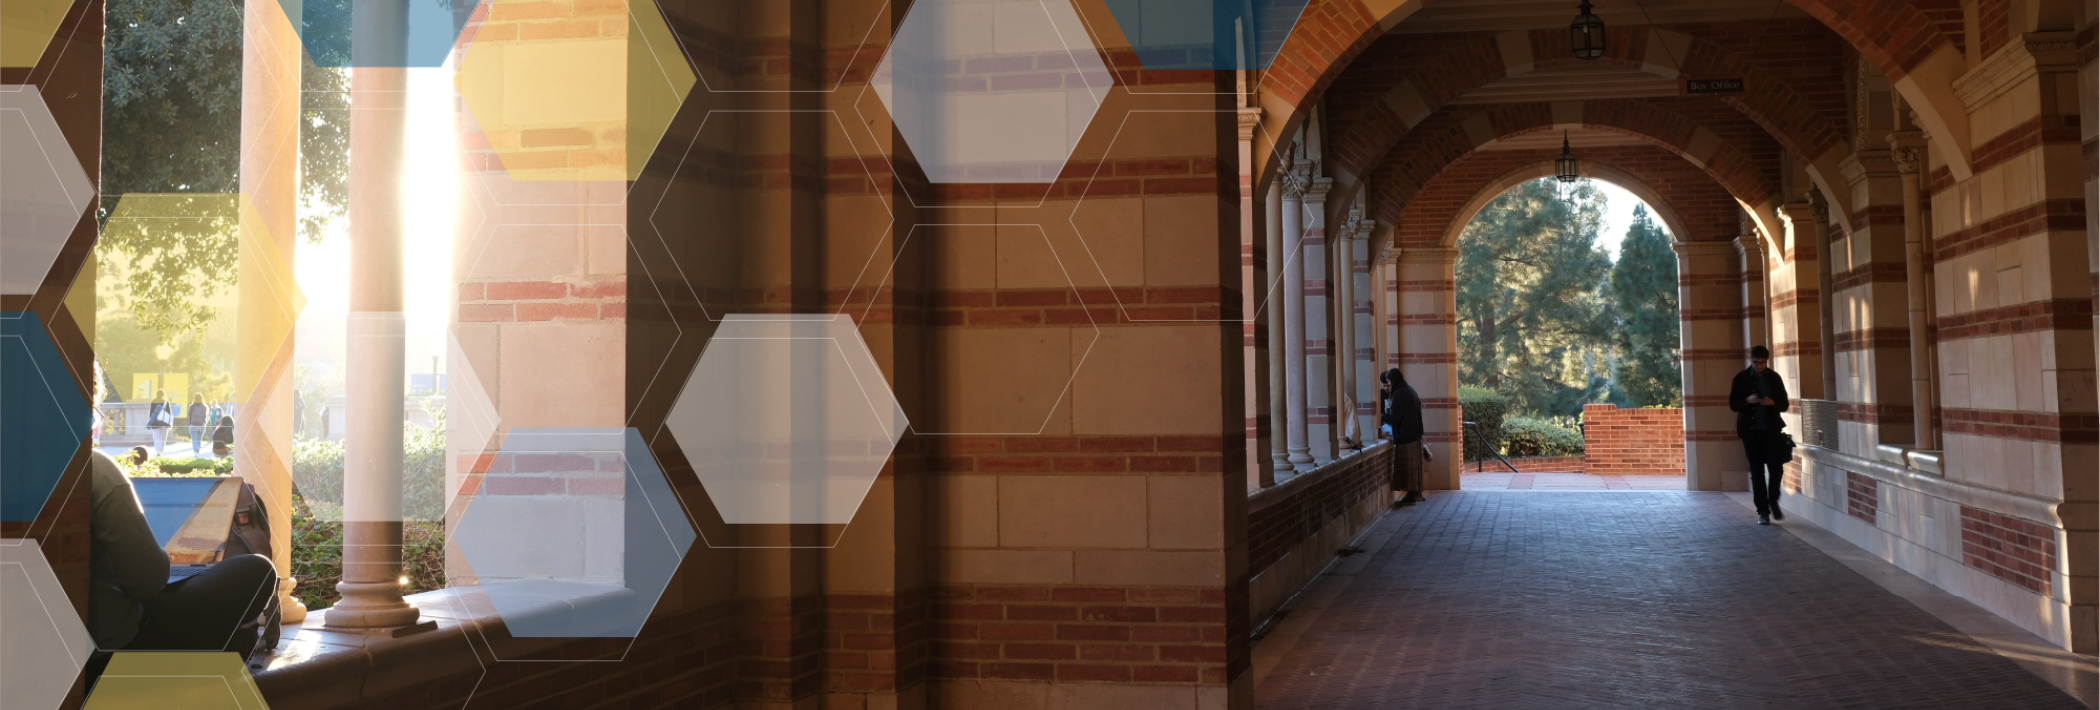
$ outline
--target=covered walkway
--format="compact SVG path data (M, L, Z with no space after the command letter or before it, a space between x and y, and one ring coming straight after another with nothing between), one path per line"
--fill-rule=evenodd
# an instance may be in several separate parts
M2003 653L2012 636L1996 636L1956 599L1924 596L1931 588L1890 567L1843 555L1842 541L1826 553L1817 542L1830 535L1804 522L1758 527L1749 508L1723 493L1645 492L1620 495L1464 491L1433 495L1427 503L1386 514L1359 544L1367 553L1349 556L1286 608L1291 611L1253 648L1258 708L1326 708L1698 707L1703 708L2082 708L2087 706L2025 666L2049 662L2045 651ZM2075 688L2091 677L2055 681Z

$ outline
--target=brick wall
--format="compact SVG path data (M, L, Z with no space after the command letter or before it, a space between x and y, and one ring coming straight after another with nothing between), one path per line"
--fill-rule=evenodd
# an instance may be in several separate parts
M1520 473L1581 473L1585 471L1586 457L1582 455L1575 456L1549 456L1512 458L1508 459ZM1505 471L1509 469L1498 466L1497 469Z
M1878 513L1878 497L1879 481L1855 472L1846 471L1846 510L1848 514L1872 524L1877 523Z
M1359 503L1365 497L1389 489L1391 458L1391 448L1385 448L1340 461L1340 468L1329 475L1319 471L1304 475L1325 477L1291 492L1279 501L1250 510L1248 516L1249 568L1256 576L1274 564L1290 550Z
M1591 404L1584 406L1585 472L1594 475L1678 475L1686 471L1684 418L1682 410L1673 408L1643 409L1621 409L1609 404Z
M1227 680L1228 645L1245 643L1244 631L1227 623L1226 590L1217 588L1043 586L1029 585L944 585L936 589L932 672L940 677L1048 681L1224 684Z
M1963 563L1993 576L2043 595L2051 595L2053 571L2057 568L2056 530L2052 526L1962 505L1961 512Z

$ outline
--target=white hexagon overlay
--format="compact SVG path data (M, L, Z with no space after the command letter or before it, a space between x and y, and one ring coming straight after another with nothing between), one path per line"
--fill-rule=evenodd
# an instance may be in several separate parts
M707 345L665 423L727 524L849 524L909 422L850 316L737 314L727 316Z
M929 181L936 183L1040 183L1055 180L1114 82L1070 0L920 0L911 6L870 81Z
M0 539L0 628L6 631L0 634L0 708L34 710L61 706L93 649L91 637L34 539Z
M9 85L0 87L0 236L0 294L34 294L42 283L94 196L94 188L34 85Z

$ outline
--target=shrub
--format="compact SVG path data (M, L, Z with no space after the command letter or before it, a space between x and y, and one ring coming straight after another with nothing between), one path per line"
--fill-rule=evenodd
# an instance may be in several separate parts
M408 424L404 434L403 517L411 521L442 521L444 517L444 490L446 449L444 425L441 419L434 427L424 427ZM306 440L295 443L293 455L293 478L299 494L316 504L317 514L325 519L340 520L340 515L330 513L339 510L343 500L344 465L344 442L338 441Z
M1492 450L1499 449L1504 437L1503 429L1508 403L1507 397L1487 388L1470 385L1460 385L1459 396L1462 412L1462 421L1470 421L1475 425L1465 427L1464 452L1466 460L1489 458Z
M335 586L341 579L342 521L339 507L325 502L309 502L295 494L291 519L292 575L298 580L294 593L311 611L327 608L340 598ZM445 522L410 521L403 524L403 574L409 581L403 588L404 595L442 589L446 586L445 567Z
M1513 416L1505 419L1503 425L1505 436L1505 453L1509 456L1569 456L1584 453L1584 442L1580 430L1561 421L1520 416Z

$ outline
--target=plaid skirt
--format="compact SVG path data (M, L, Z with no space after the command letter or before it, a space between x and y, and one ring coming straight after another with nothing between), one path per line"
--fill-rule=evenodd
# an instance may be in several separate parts
M1391 490L1418 493L1423 490L1424 474L1423 442L1418 440L1413 442L1397 444L1394 451L1391 475Z

